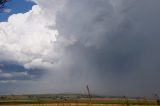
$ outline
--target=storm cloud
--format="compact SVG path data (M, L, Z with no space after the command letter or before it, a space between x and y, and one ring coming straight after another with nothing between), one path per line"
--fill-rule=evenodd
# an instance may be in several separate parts
M34 29L38 28L40 30L32 30L37 32L37 36L35 34L35 39L41 37L46 39L41 39L42 43L38 41L39 42L35 44L34 40L30 39L29 41L34 42L29 45L29 48L27 52L18 52L22 55L17 55L16 51L8 52L13 54L8 56L18 56L25 55L29 61L23 60L20 61L15 58L11 58L12 60L25 69L33 72L38 69L43 71L38 74L42 77L37 77L36 80L32 81L32 77L26 77L26 82L23 81L15 84L21 86L27 83L28 87L23 91L30 92L49 92L53 93L62 92L74 92L85 93L85 87L88 83L91 88L92 93L107 95L112 95L143 96L150 96L154 93L158 93L160 87L159 83L160 65L159 66L160 58L159 36L160 32L160 14L159 10L160 0L84 0L50 0L46 1L42 0L35 0L33 1L39 5L34 8L41 8L41 12L37 14L42 18L39 22L43 22L40 28L36 21L33 17L29 19L35 23ZM16 76L20 75L24 77L23 71L18 74L12 72L12 76L16 77ZM0 76L9 76L9 72L1 71L5 73ZM10 58L5 58L1 63L4 61L11 62ZM7 44L11 44L7 39L5 39ZM53 40L53 37L57 38L53 42L49 42ZM24 89L23 86L15 89ZM22 45L22 49L27 47ZM3 53L1 49L0 51L1 55ZM54 32L52 33L44 33L47 32ZM37 31L44 31L41 33ZM18 31L16 32L12 32L16 34ZM24 31L28 33L28 30ZM34 50L40 50L35 52ZM20 77L19 80L23 80ZM44 28L44 30L40 29Z

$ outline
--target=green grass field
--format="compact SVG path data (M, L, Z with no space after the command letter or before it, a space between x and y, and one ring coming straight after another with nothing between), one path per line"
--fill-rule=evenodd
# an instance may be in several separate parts
M22 96L1 96L0 101L0 105L4 106L8 105L13 106L34 105L45 106L49 105L56 106L88 106L92 105L97 106L116 105L120 106L121 105L130 106L134 105L134 106L138 105L140 106L144 105L148 106L155 105L159 105L156 100L150 100L144 99L140 98L142 99L120 98L106 98L98 97L100 98L95 97L91 99L91 103L90 100L86 95L24 95Z

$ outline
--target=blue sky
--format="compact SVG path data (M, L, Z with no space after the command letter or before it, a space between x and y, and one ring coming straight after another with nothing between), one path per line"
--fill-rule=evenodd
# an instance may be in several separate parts
M0 16L0 21L7 21L8 17L13 14L19 13L23 13L26 12L31 9L34 4L33 2L28 2L25 0L12 0L6 4L7 8L11 9L12 11L9 13L1 13Z

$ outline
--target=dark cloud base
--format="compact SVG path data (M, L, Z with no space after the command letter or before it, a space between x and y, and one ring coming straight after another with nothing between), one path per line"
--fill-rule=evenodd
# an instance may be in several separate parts
M159 44L160 37L159 36L160 32L159 28L160 22L159 6L160 2L157 0L149 1L151 0L140 0L142 1L135 0L134 2L122 0L122 6L119 10L115 11L113 7L109 3L109 1L105 0L84 0L78 1L70 0L66 5L64 10L58 14L57 19L57 27L61 35L64 35L64 37L69 37L73 35L80 39L77 42L66 49L66 54L70 60L75 62L74 63L69 70L71 70L71 78L74 83L76 83L76 79L81 80L86 79L86 83L88 81L96 92L101 94L120 95L145 95L150 96L154 93L160 88L159 84L159 76L160 72L159 61L160 58L159 53L160 49ZM120 21L116 21L122 17L123 17Z

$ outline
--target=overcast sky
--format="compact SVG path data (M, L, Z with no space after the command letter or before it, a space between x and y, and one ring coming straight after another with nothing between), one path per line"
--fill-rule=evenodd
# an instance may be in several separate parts
M0 31L0 94L8 94L13 93L17 94L38 93L86 93L86 85L88 84L91 89L91 92L95 94L105 95L132 96L147 96L151 97L154 93L160 94L160 24L160 0L31 0L26 1L24 0L19 9L14 10L14 5L18 3L11 2L8 6L12 9L12 13L5 14L7 13L1 14Z

